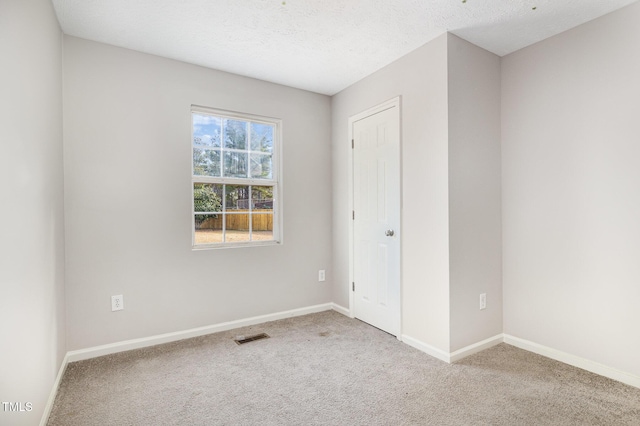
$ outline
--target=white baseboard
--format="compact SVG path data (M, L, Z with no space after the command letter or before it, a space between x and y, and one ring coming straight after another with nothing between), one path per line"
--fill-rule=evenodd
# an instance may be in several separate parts
M500 334L484 340L450 353L437 348L412 337L403 334L401 341L429 355L448 363L452 363L460 360L466 357L503 342L503 335Z
M201 327L175 332L124 341L78 350L68 352L68 362L73 362L110 354L162 344L185 339L257 324L334 309L333 303L327 303L318 305L270 314L258 316Z
M407 335L402 335L401 341L429 355L448 363L450 363L450 354L435 347Z
M520 338L505 334L504 339L505 343L509 344L528 351L577 367L591 372L626 384L640 389L640 376L625 372L581 357L570 354L548 347Z
M40 422L40 426L46 426L54 403L61 380L66 370L66 368L69 362L69 357L67 352L64 357L55 380L52 387L49 397L46 403L42 417Z
M583 358L548 347L530 341L505 334L500 334L495 336L453 352L449 353L406 335L402 335L402 341L407 344L429 355L448 363L456 362L463 358L503 342L511 345L564 363L623 383L640 389L640 376L626 372Z
M495 336L465 347L453 352L449 354L450 362L455 362L460 360L466 357L501 343L504 341L504 334L500 334Z
M348 317L351 317L351 314L349 309L335 303L331 303L332 309L339 313L340 313Z

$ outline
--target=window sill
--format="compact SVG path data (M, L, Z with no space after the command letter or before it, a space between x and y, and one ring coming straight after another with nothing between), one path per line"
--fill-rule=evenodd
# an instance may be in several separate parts
M216 249L221 249L250 247L254 247L273 246L282 245L282 241L255 241L251 242L246 242L224 243L204 244L192 245L192 251L196 251Z

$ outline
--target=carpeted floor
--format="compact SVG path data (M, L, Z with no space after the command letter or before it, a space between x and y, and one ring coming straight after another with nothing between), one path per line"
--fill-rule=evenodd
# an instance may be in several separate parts
M576 368L503 344L497 346L450 365L433 358L362 322L328 311L97 358L69 364L61 384L48 425L426 425L640 425L640 390ZM272 337L239 346L232 339L239 335L250 335L263 332Z

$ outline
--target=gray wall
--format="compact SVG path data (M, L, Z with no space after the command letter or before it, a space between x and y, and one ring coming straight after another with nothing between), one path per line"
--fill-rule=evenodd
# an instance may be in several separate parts
M636 3L621 10L507 56L502 61L503 234L504 256L505 333L640 376L640 336L638 332L640 291L640 119L640 56L637 51L640 38L640 4Z
M64 63L65 198L67 270L68 350L73 350L330 302L331 273L323 284L317 281L318 269L331 270L331 211L330 98L324 96L97 43L65 36ZM284 245L274 246L191 251L191 186L190 108L193 104L274 117L283 119ZM110 295L124 294L124 311L111 313Z
M0 193L3 197L0 212L0 342L0 402L32 403L33 411L13 413L0 408L0 424L29 425L38 423L65 353L63 190L62 134L62 37L50 0L2 0L0 4L0 51L2 55L0 71Z
M402 171L402 315L404 335L447 353L502 333L500 151L500 58L452 35L445 34L334 96L332 100L333 131L334 257L333 300L346 307L349 302L349 175L350 144L348 138L348 118L395 96L401 95ZM478 299L481 292L487 292L488 310L480 311Z
M449 344L448 196L447 185L447 36L443 35L339 93L332 98L333 136L333 257L334 273L333 300L342 306L349 307L349 252L348 233L350 216L348 182L349 153L351 146L348 137L348 121L349 117L394 97L401 95L402 197L402 308L403 333L448 352Z
M449 227L451 352L502 333L502 252L501 229L500 70L500 58L493 54L453 35L448 35L449 163ZM487 293L487 308L481 311L479 307L479 293Z

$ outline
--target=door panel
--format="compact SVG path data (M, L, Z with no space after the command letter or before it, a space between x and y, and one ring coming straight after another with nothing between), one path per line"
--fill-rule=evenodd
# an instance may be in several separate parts
M399 125L398 107L394 106L353 123L354 149L353 156L354 200L354 313L356 317L372 325L397 336L400 332L400 154Z

